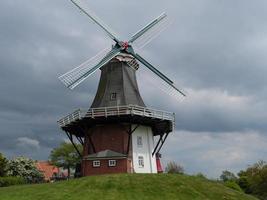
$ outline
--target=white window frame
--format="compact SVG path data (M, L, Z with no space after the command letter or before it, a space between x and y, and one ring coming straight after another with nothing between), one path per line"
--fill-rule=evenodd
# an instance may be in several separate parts
M109 160L108 165L110 167L115 167L117 165L117 161L115 160Z
M144 168L144 157L142 156L138 156L138 164L139 168Z
M94 160L93 163L93 167L100 167L101 165L101 164L100 160Z
M143 147L143 140L142 136L137 136L137 146L139 147Z

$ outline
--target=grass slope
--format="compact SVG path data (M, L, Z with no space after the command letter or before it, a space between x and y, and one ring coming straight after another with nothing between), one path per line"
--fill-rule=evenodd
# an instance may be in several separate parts
M0 188L0 200L71 200L114 199L118 199L157 200L169 199L174 200L232 200L255 200L257 199L226 187L219 183L192 176L182 175L158 174L153 175L145 174L121 174L119 175L111 175L87 177L68 181L46 184L29 185Z

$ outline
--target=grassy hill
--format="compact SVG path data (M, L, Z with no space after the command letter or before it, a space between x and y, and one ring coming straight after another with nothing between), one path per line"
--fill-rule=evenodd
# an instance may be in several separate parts
M198 177L183 175L157 174L153 175L143 174L122 174L120 175L111 175L87 177L73 180L47 184L16 186L0 188L0 200L71 200L114 199L118 199L157 200L169 199L174 200L220 200L255 200L257 199L226 187L219 183Z

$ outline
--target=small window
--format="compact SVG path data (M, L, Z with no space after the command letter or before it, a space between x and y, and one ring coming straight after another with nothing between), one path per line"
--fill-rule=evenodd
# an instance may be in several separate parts
M138 162L139 168L144 168L144 157L142 156L138 156Z
M110 100L114 101L114 99L115 101L117 97L117 93L111 93L110 96Z
M94 162L93 160L93 167L100 167L100 161L99 160L95 160Z
M109 160L108 166L111 167L117 166L116 165L116 160Z
M142 137L141 136L137 136L137 145L138 147L142 147L143 146Z

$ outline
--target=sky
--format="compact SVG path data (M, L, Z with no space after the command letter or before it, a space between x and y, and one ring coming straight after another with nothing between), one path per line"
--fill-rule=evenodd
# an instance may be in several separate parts
M146 70L141 66L137 73L140 92L147 106L176 113L176 130L171 133L162 149L163 163L174 161L185 167L186 173L193 174L201 172L209 177L218 178L223 170L237 172L260 160L267 160L267 55L267 2L263 0L250 1L246 0L225 1L217 0L173 0L157 1L101 0L97 1L85 0L89 7L125 41L133 34L162 12L166 12L173 23L154 40L138 52L172 80L187 94L186 98L178 100L166 94L154 86L156 82L153 74L141 73ZM0 152L10 158L22 155L41 160L47 160L51 150L67 138L57 125L57 120L78 108L88 108L92 102L96 91L100 72L93 75L72 91L68 89L58 80L58 76L77 66L103 49L112 45L110 38L67 0L22 0L2 0L0 5Z

